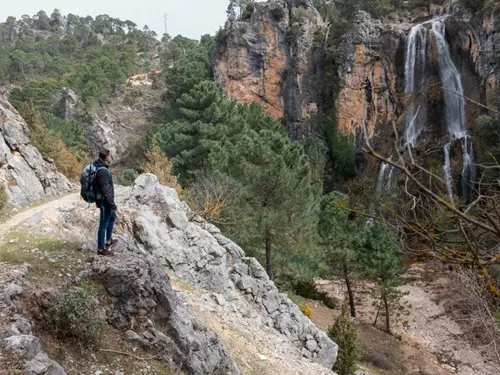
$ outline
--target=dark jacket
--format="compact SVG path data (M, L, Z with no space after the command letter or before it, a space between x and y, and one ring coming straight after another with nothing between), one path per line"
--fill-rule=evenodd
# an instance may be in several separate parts
M98 194L99 199L96 200L97 207L101 207L102 203L103 203L109 206L114 210L118 209L117 208L114 198L114 186L111 172L109 171L109 167L106 163L99 159L94 162L94 166L97 168L101 168L97 173L95 178L96 190Z

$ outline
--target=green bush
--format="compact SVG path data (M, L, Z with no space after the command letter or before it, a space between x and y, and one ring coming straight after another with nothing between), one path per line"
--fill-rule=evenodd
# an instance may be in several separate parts
M139 175L138 171L134 169L128 169L123 172L120 176L118 180L118 183L124 186L129 186L133 185L135 180Z
M278 21L278 22L282 20L285 16L285 12L284 11L281 7L278 7L271 10L271 14L274 20Z
M78 286L56 297L54 304L49 311L48 318L46 323L49 329L62 339L67 339L73 341L86 348L97 346L102 335L105 325L105 321L99 317L98 308L98 302L89 283L80 283Z
M483 8L485 4L485 0L460 0L460 3L465 7L473 11L473 12L477 12L483 9Z
M299 280L295 281L292 285L293 292L298 295L302 297L323 302L328 308L334 309L337 307L337 303L334 299L329 297L327 293L318 291L315 286L314 280L310 279L311 280Z
M0 212L4 210L6 208L8 201L8 196L6 188L3 184L0 184Z
M355 327L354 327L346 305L344 304L341 315L336 318L334 324L328 329L328 336L339 346L339 350L336 362L332 369L340 375L353 375L356 373L359 354L356 340L357 336Z

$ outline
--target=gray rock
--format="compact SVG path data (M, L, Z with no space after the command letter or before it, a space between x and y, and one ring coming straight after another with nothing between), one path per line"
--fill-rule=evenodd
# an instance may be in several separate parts
M216 301L218 305L223 306L226 304L226 300L223 295L222 295L215 293L216 294L212 294L213 299Z
M40 352L31 360L25 364L24 369L28 374L45 374L52 366L52 362L45 352Z
M139 322L145 325L150 316L158 323L155 327L151 327L143 334L155 348L161 358L168 363L169 367L174 371L183 371L190 374L239 374L239 370L225 347L212 332L205 327L187 311L171 287L169 278L165 273L164 269L157 260L144 254L143 257L131 257L127 264L107 264L104 260L100 259L93 264L93 272L100 276L106 283L108 293L117 299L116 308L111 317L110 321L117 329L128 330L126 334L128 338L137 339L137 335L131 329L133 322Z
M306 347L310 352L314 352L317 348L318 345L316 340L312 339L314 340L308 340L306 343Z
M280 305L280 301L278 293L273 293L265 296L263 300L263 304L269 314L271 314L277 310L278 310Z
M182 230L186 228L188 224L188 220L186 214L182 212L175 211L168 214L168 217L170 224L177 228Z
M36 337L31 335L18 335L9 337L3 340L6 351L14 351L27 359L31 359L35 357L41 350L40 340Z
M242 290L246 290L245 291L251 288L253 288L252 287L254 283L253 278L252 278L248 276L243 276L237 283L237 287Z
M74 186L61 174L56 172L53 164L45 160L35 147L30 144L27 125L17 112L4 97L0 94L0 166L4 167L0 172L0 182L6 185L9 204L16 206L23 205L40 200L46 196L59 194L70 191Z
M8 301L13 297L22 294L23 290L23 287L15 283L9 283L11 284L7 285L3 292L4 298L7 302Z

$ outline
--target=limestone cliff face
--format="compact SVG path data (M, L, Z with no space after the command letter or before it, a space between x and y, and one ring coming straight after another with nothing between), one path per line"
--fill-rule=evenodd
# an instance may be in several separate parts
M373 20L366 12L360 12L354 28L343 36L339 48L339 53L336 59L337 69L340 85L335 105L339 129L345 132L359 132L365 123L370 137L376 133L377 128L397 118L401 113L402 74L404 74L404 44L405 26L385 24L378 20Z
M273 0L258 5L250 18L242 21L228 22L219 42L214 58L214 69L217 82L223 85L230 96L246 103L255 101L262 104L276 119L283 117L292 139L300 139L319 129L318 119L325 115L328 108L335 108L339 130L360 134L365 123L369 137L392 142L395 137L392 124L401 134L404 127L404 116L407 100L404 93L406 40L411 27L434 16L452 13L445 19L446 35L455 65L460 72L465 96L487 105L490 93L500 80L500 68L495 60L500 39L500 16L492 12L480 17L472 15L455 4L452 11L434 3L430 11L426 8L392 14L382 21L373 18L365 12L360 12L352 28L341 37L334 60L335 75L326 74L323 46L319 41L326 35L327 29L309 1L297 1L287 5L284 1ZM468 126L472 128L476 118L486 111L469 101L466 109ZM441 102L429 114L431 127L439 134L439 106L445 105ZM325 87L335 92L329 103L324 102L323 91ZM300 17L308 11L311 17Z
M0 95L0 183L5 186L8 194L8 203L17 206L37 201L47 196L51 196L67 192L72 188L72 184L61 174L57 172L55 166L50 162L44 159L38 150L30 144L28 127L18 113L5 98Z
M316 33L324 33L325 27L320 16L309 0L273 0L267 3L257 3L251 16L243 20L229 20L221 33L214 57L214 68L215 80L224 87L229 96L245 103L259 102L275 119L285 117L288 128L293 138L299 139L311 132L312 120L318 111L318 98L319 94L315 80L320 78L312 57Z

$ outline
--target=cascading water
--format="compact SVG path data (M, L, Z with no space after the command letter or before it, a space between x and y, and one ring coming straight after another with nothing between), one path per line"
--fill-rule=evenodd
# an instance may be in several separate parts
M405 83L405 93L409 95L423 91L426 84L426 62L427 34L426 29L422 23L413 27L409 33L406 52L405 73L406 80ZM427 109L425 99L421 95L411 98L407 111L405 131L405 140L408 145L415 146L418 138L426 127L427 121Z
M406 79L404 92L408 95L425 91L427 82L426 71L426 66L431 60L427 50L429 48L427 40L435 40L437 48L437 57L442 84L444 101L444 117L448 134L451 142L460 139L462 144L463 166L462 173L461 194L469 201L473 198L474 194L475 173L473 151L473 146L465 124L465 104L460 75L452 60L449 46L445 38L445 16L440 18L417 25L412 28L408 37L405 68ZM407 109L405 133L405 142L408 147L413 147L417 145L418 138L427 127L427 107L424 95L417 95L412 101ZM447 143L444 148L444 162L443 166L448 193L452 198L453 190L453 180L450 162L450 153L451 143Z
M394 167L384 162L380 163L379 175L377 180L377 184L376 189L377 193L381 194L389 192L391 189L391 183L392 175Z
M451 168L450 157L450 149L451 143L447 143L444 147L444 161L443 166L445 178L445 182L448 193L448 197L451 199L453 196L453 181Z

